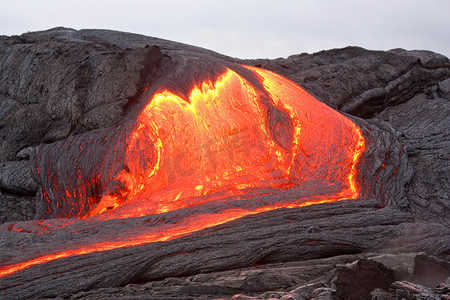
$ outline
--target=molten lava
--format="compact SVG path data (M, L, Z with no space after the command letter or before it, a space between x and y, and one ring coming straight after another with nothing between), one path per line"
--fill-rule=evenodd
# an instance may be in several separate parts
M204 82L194 87L187 100L166 90L156 93L141 112L127 141L125 163L127 167L112 179L125 187L120 193L105 195L86 216L91 217L100 215L102 219L121 218L163 213L196 205L230 194L239 194L248 188L269 187L297 187L309 182L318 182L322 185L330 185L332 192L322 196L328 199L356 199L359 195L355 176L356 172L355 165L364 147L364 140L358 128L349 120L315 99L295 84L269 71L247 67L259 76L265 92L259 91L241 76L229 69L214 82ZM218 193L217 197L196 197Z
M217 80L197 83L185 98L167 88L161 88L152 94L134 119L113 131L100 132L94 137L87 139L80 136L68 142L40 148L35 177L42 183L42 194L48 204L49 216L82 218L86 221L95 221L162 214L222 200L233 195L244 201L277 190L298 191L298 197L281 200L275 203L263 203L227 209L205 214L188 215L179 223L160 226L153 226L146 231L114 241L99 241L79 248L57 250L53 253L0 269L1 277L35 265L65 257L173 239L245 216L284 207L290 208L328 202L359 198L357 163L365 148L365 141L359 128L350 120L314 98L294 83L272 72L243 65L245 72L228 69ZM97 164L85 167L79 153L92 156L95 151L103 153ZM58 153L61 160L73 162L71 168L57 169L56 162L50 163L60 149L67 149L66 153ZM72 175L67 170L78 170Z

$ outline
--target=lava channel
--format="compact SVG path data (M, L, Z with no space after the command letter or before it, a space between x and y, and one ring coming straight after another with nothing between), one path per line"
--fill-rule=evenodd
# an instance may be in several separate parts
M119 241L101 241L58 251L23 262L13 264L0 269L0 276L5 276L32 266L65 257L170 240L249 215L281 208L291 208L320 203L357 199L360 195L357 163L365 148L365 140L360 130L351 120L317 100L293 82L272 72L254 67L240 66L238 71L227 68L225 72L213 81L199 82L194 86L186 99L167 89L161 88L150 96L135 118L112 130L99 131L87 138L82 135L69 141L38 147L35 177L42 186L42 194L51 217L76 217L91 222L162 214L215 202L234 196L244 199L260 196L266 191L282 190L297 191L301 197L285 199L276 203L262 203L192 216L188 215L178 223L153 227L144 233L140 232ZM81 156L97 157L96 151L103 154L87 168ZM58 169L56 158L72 164Z

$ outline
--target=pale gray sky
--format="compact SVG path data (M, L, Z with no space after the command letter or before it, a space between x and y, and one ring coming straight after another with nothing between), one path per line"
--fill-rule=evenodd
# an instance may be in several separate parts
M109 0L0 0L0 35L18 35L25 32L43 30L58 26L80 29L93 28L125 31L177 41L210 49L226 55L242 58L271 58L282 57L305 52L311 53L327 49L349 46L359 46L370 49L385 50L396 48L432 50L450 57L450 0L274 0L270 1L266 0L158 0L127 0L123 1Z

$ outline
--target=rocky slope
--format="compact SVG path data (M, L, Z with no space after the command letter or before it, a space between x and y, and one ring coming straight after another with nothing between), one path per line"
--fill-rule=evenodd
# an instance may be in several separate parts
M124 233L144 226L140 219L123 222L113 220L106 225L75 223L62 230L55 227L53 221L26 221L34 218L36 202L40 208L39 184L33 177L30 162L34 147L116 126L134 109L148 81L169 73L167 81L178 79L176 72L188 65L202 71L208 61L219 61L228 64L240 63L269 69L294 81L323 102L347 115L365 130L370 146L361 168L365 184L362 199L293 209L283 209L247 217L175 240L62 259L29 269L0 279L0 290L4 298L40 298L47 297L100 299L105 297L152 298L227 298L246 299L249 295L257 298L316 299L352 298L397 299L392 297L414 297L415 293L427 293L433 297L443 297L448 291L448 282L435 290L437 284L445 282L449 274L450 233L448 216L450 207L450 61L444 56L428 51L407 51L400 49L383 52L352 47L271 60L240 60L195 47L144 36L110 31L57 28L47 31L0 38L0 204L1 238L0 259L3 266L35 253L47 253L56 244L76 246L91 238L114 239L118 229ZM358 287L348 283L357 278L373 276ZM175 222L183 215L178 212L167 214L166 219ZM275 201L279 194L257 198L257 201ZM198 78L216 75L193 72L186 76ZM423 278L427 272L440 275L429 281ZM180 92L189 88L179 82ZM214 211L220 207L200 208Z

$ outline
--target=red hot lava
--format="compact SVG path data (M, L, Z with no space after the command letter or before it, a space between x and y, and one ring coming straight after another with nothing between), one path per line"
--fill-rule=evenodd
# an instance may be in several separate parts
M48 164L37 162L35 176L42 185L42 194L53 217L76 217L91 221L155 215L217 201L230 196L242 195L243 200L251 196L251 191L277 188L302 191L302 197L277 202L223 210L210 214L187 216L179 223L150 228L146 233L140 232L119 241L101 241L73 249L66 249L0 269L1 277L38 264L65 257L173 239L248 215L285 207L291 208L313 204L359 198L356 164L365 149L365 141L359 128L350 120L314 98L294 83L272 72L254 67L243 66L251 79L230 68L213 81L203 81L194 86L186 99L167 89L161 89L153 93L135 119L113 131L98 132L93 138L76 138L51 149L68 149L67 154L60 154L60 159L73 162L72 170L77 170L74 175L57 167L58 163L51 160L56 150L42 151L40 158ZM105 153L92 167L84 167L80 155L92 155L96 152Z
M259 76L266 93L261 93L240 75L229 69L214 82L203 82L192 89L188 99L183 99L167 90L155 94L139 115L127 142L125 163L128 167L116 175L113 180L120 182L127 192L103 196L98 204L88 213L88 217L99 216L103 219L120 218L157 214L201 204L207 201L213 201L216 197L195 197L220 193L220 197L243 193L246 189L262 187L292 187L313 182L331 186L333 191L320 197L329 200L354 199L359 196L356 180L356 163L364 148L364 140L359 129L348 119L315 99L298 86L284 78L268 71L250 67L246 67Z

